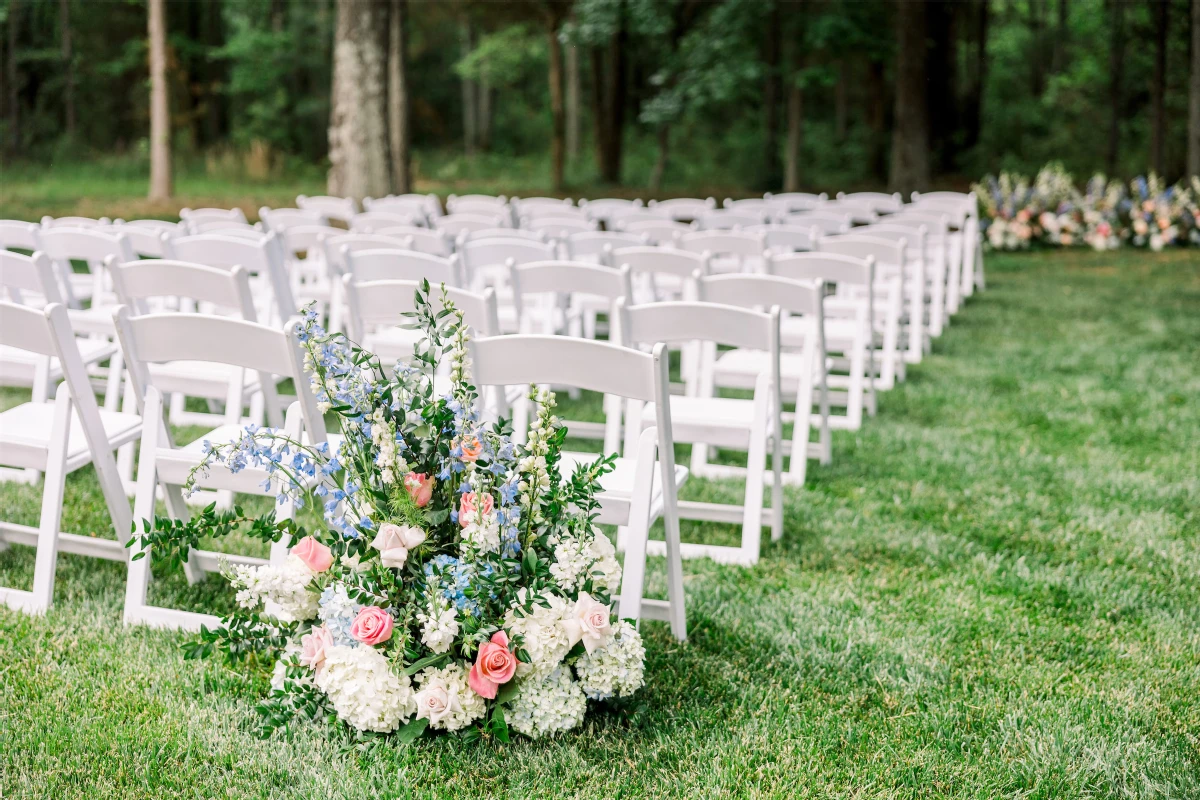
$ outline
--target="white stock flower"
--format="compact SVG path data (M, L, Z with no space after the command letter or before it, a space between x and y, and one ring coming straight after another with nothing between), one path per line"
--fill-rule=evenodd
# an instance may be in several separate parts
M282 565L270 564L257 566L223 563L222 571L233 586L238 589L236 600L244 608L255 609L261 606L264 612L286 622L309 620L317 613L318 597L307 589L314 574L298 556L291 555Z
M509 725L519 732L534 739L575 728L582 722L586 711L587 700L580 685L572 679L570 669L563 665L551 671L543 680L527 679L521 681L516 696L510 704L507 719Z
M506 613L503 627L511 637L522 636L522 646L533 663L518 662L517 676L538 680L554 669L563 659L573 644L563 621L574 608L569 602L546 590L541 595L541 601L550 603L548 607L536 602L531 613L523 616L515 609L511 609ZM518 595L518 603L523 603L529 594L528 589L521 589Z
M604 700L613 697L628 697L644 685L644 666L645 652L640 635L635 627L626 621L620 621L615 628L614 636L606 647L580 657L573 666L582 689L589 699Z
M465 548L478 553L494 553L499 552L501 545L500 524L493 515L484 519L474 520L461 529L461 535Z
M394 730L416 711L414 697L408 677L392 671L389 661L380 651L370 647L335 646L326 649L324 669L316 675L316 684L329 698L340 719L358 730L386 733Z
M416 677L421 689L415 694L416 718L429 718L431 728L452 731L459 730L485 714L486 710L485 700L470 688L467 681L468 669L461 664L453 663L439 669L429 668L421 671Z
M421 641L434 653L440 654L448 651L459 632L459 625L457 619L457 611L437 589L431 591L427 609L417 613L417 619L422 625Z

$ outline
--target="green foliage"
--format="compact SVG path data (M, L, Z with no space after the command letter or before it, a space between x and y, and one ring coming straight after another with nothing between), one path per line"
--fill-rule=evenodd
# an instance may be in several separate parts
M510 87L524 80L539 79L544 73L547 56L545 37L530 24L514 24L484 35L474 49L462 57L454 66L455 73L465 79L484 81L492 88Z

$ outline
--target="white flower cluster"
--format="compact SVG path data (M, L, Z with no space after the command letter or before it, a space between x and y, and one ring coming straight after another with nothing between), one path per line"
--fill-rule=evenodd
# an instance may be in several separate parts
M407 471L407 462L402 458L397 458L396 435L394 424L388 421L384 415L384 407L379 407L368 418L371 423L371 431L372 441L378 452L375 463L380 469L380 478L385 485L390 485L396 483L397 473L402 474Z
M517 676L536 682L558 666L571 647L571 640L563 621L569 618L573 609L570 603L546 590L540 597L549 603L549 607L535 602L532 613L524 616L515 609L510 609L506 614L503 627L511 637L522 636L522 646L531 658L532 663L518 662ZM518 595L518 604L523 604L529 596L528 589L521 589Z
M501 545L500 525L494 515L483 519L476 519L460 530L464 546L464 551L468 550L478 553L492 553L499 552Z
M286 622L309 620L317 613L317 596L307 590L314 574L298 556L292 555L281 565L268 564L257 566L224 563L221 571L238 591L236 601L244 608L254 609L260 606L265 613Z
M417 612L417 619L422 625L422 643L438 654L448 652L459 631L459 625L457 619L457 611L434 585L429 592L427 610Z
M414 697L408 677L393 672L387 658L379 651L370 647L333 646L326 649L324 667L316 676L316 684L328 697L339 718L356 729L386 733L394 730L415 712Z
M552 671L541 681L527 679L521 683L516 696L510 705L507 717L508 724L519 732L534 739L572 729L582 723L586 711L587 701L580 684L573 680L569 668L563 665Z
M565 591L570 592L582 587L587 578L591 576L594 589L603 589L611 595L620 589L621 569L612 543L599 529L593 528L586 542L579 538L568 536L559 540L554 549L555 561L550 567L550 572L557 582Z
M460 396L461 390L469 381L470 360L468 346L469 334L462 312L456 312L456 327L451 339L449 376L457 399L462 400L465 396Z
M467 669L462 665L453 663L439 669L429 668L421 671L416 678L421 688L415 696L417 718L429 718L431 728L453 731L463 728L486 713L486 701L468 686Z
M625 620L616 625L613 637L605 648L581 656L574 664L575 671L582 689L588 698L595 700L604 700L616 696L623 697L631 695L644 685L644 668L645 650L639 633L635 627Z
M549 452L549 439L553 432L557 420L552 414L555 403L553 394L544 388L531 387L528 397L532 401L537 403L538 410L527 437L526 454L520 461L518 467L521 474L525 476L518 485L521 496L521 505L530 511L534 523L542 521L540 506L536 499L550 491L550 480L547 468L546 456Z

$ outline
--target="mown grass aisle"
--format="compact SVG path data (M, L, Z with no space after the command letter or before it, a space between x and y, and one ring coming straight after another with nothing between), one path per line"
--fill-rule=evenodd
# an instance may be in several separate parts
M54 611L38 620L0 609L0 797L11 798L224 797L350 798L523 796L612 797L1200 797L1200 257L1182 251L1162 256L1067 253L989 257L989 291L973 299L906 384L880 398L879 414L858 434L835 434L833 467L812 466L807 488L787 493L787 535L751 570L694 561L685 564L690 642L677 645L662 625L647 623L647 686L629 713L601 715L581 734L537 743L464 745L450 736L406 746L351 747L319 726L303 728L292 741L255 739L252 708L266 677L181 659L178 635L121 627L122 566L61 556ZM91 475L86 470L68 481L66 529L95 529L107 520ZM229 601L218 576L193 591L172 575L154 588L177 602L216 608ZM0 499L6 518L35 521L39 487L2 487ZM25 586L32 575L32 552L15 546L0 555L0 584Z

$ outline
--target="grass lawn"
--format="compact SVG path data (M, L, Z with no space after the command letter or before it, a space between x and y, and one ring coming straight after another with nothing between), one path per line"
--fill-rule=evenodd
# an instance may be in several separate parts
M120 564L61 556L54 610L39 620L0 609L0 797L83 798L714 797L993 798L1200 797L1200 254L1182 251L1159 256L1071 252L988 257L989 291L975 297L905 384L880 398L879 414L858 433L835 433L833 466L811 468L807 487L787 491L786 536L752 570L691 561L685 565L690 641L679 645L659 623L647 623L647 684L638 709L593 715L577 733L546 741L464 745L454 737L356 748L322 726L304 727L292 741L255 739L253 705L266 686L266 677L181 659L182 635L121 627L124 575ZM91 473L84 469L68 481L66 529L102 531L107 520ZM154 600L218 610L230 602L218 576L189 589L179 575L158 574ZM35 522L39 487L2 487L0 501L5 518ZM0 553L0 585L29 586L34 559L28 548ZM712 541L730 539L731 529L689 527L685 535ZM651 563L651 590L662 591L662 563Z

